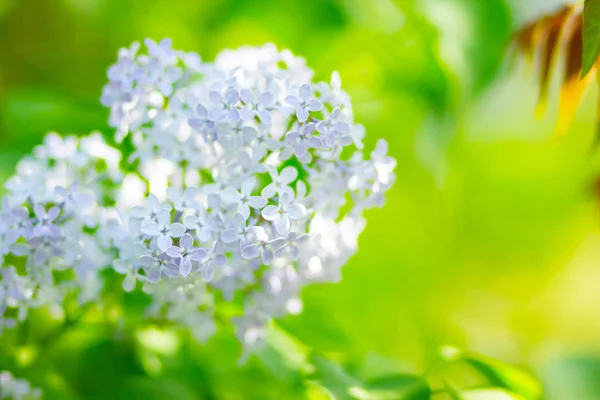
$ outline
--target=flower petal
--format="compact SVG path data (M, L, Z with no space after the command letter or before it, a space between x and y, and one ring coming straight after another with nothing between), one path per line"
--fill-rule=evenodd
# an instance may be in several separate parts
M143 218L149 214L149 210L146 207L137 205L139 206L134 206L131 210L130 215L135 218Z
M280 181L283 185L288 184L292 182L296 179L298 175L298 171L293 167L292 166L288 166L281 171L280 177Z
M261 214L263 218L269 221L272 221L276 219L280 215L279 212L279 208L276 206L272 205L268 205L262 210Z
M303 107L299 107L296 112L296 114L298 121L303 122L304 122L308 119L309 113L307 109Z
M261 246L258 244L252 244L250 245L245 247L242 251L242 257L245 259L253 259L259 256L261 252Z
M309 100L309 99L312 95L312 90L311 86L307 84L303 84L300 88L299 90L300 96L301 99L305 101L305 102Z
M213 264L220 267L225 266L227 262L227 258L225 255L221 254L218 254L213 257L212 264Z
M181 258L182 256L182 250L180 247L174 246L170 246L170 247L166 249L165 253L169 256L173 258Z
M167 249L172 246L172 238L166 235L159 235L157 241L157 245L160 250L164 252Z
M282 215L274 221L274 224L276 229L279 234L285 235L290 230L291 226L291 222L289 217L285 215Z
M285 210L286 215L293 219L300 219L304 217L306 215L307 211L306 207L302 204L294 203L295 204L290 204Z
M154 236L160 234L160 225L159 225L155 222L148 222L142 225L142 232L147 235Z
M189 253L189 257L192 261L196 261L201 262L205 260L208 254L207 250L203 248L198 248L193 250Z
M179 270L182 276L188 276L190 273L192 268L192 264L191 260L186 257L185 257L181 259L179 266Z
M176 238L181 237L185 234L186 230L186 228L183 224L179 223L172 223L169 228L170 236Z
M260 209L266 206L268 202L266 199L261 196L250 196L248 199L247 203L250 207Z
M228 243L226 244L232 243L239 239L241 237L240 236L237 230L233 229L227 229L222 232L220 237L223 242ZM238 215L240 214L235 214Z
M148 267L150 267L154 265L156 261L156 259L152 257L147 255L142 255L138 260L141 266Z
M211 264L207 264L203 267L202 272L202 276L204 281L209 282L214 278L214 269Z
M193 239L192 237L188 232L181 237L179 242L179 246L187 250L192 249L193 247Z

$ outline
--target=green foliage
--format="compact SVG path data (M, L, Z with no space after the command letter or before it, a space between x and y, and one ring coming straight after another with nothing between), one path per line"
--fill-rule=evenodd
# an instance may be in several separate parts
M581 76L583 77L589 73L600 55L600 0L585 0L584 6L583 23L583 67Z
M462 359L478 371L492 384L498 387L507 389L515 394L519 395L528 400L540 400L542 397L542 389L538 381L528 373L520 369L498 360L479 355L467 353L463 355Z

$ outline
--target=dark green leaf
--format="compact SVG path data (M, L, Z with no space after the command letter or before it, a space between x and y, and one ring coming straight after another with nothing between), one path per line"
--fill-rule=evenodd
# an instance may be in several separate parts
M427 382L422 377L406 374L399 374L376 378L365 383L359 392L364 394L362 397L366 399L389 400L429 400L431 397L431 391Z
M594 65L600 53L600 0L586 0L585 2L583 18L583 60L582 77L586 76Z

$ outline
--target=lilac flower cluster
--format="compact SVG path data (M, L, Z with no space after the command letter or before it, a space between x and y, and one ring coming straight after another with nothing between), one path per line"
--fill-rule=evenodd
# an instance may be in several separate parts
M384 194L394 182L395 159L387 155L386 142L380 141L369 159L362 156L364 128L354 122L349 96L342 90L339 75L334 73L330 83L312 83L313 71L307 68L303 59L269 45L221 52L214 63L203 63L198 55L172 50L169 39L156 44L147 39L148 54L138 54L139 43L120 51L117 63L111 67L102 100L111 110L111 122L121 140L129 135L135 149L129 160L139 162L139 173L151 193L143 204L121 209L122 214L108 225L107 234L119 254L114 263L116 270L126 275L124 288L131 291L139 280L154 299L153 309L191 328L199 339L207 338L214 330L214 320L236 306L240 309L234 319L240 339L248 346L260 343L265 325L273 317L301 311L300 291L307 283L338 280L340 268L356 250L356 239L364 227L363 210L383 204Z
M16 378L8 371L0 371L0 400L8 399L17 400L33 400L42 398L42 391L38 388L33 388L29 382L25 380Z
M173 50L167 38L160 43L146 40L147 54L141 54L139 44L120 50L116 64L110 67L101 102L110 109L110 123L116 130L117 142L127 140L132 151L121 161L122 153L107 146L97 134L79 140L50 135L34 156L20 163L17 175L9 181L0 216L0 255L16 266L3 268L0 283L0 311L17 308L22 319L29 307L59 303L73 289L84 301L98 296L101 285L97 270L110 265L123 277L123 290L131 291L140 286L153 300L150 311L188 327L200 341L214 334L216 320L232 321L246 349L261 344L266 324L274 317L301 312L300 290L309 283L339 280L340 269L357 250L357 239L364 227L363 210L383 205L385 192L394 184L395 159L387 155L387 144L381 139L368 158L363 154L364 127L354 122L351 103L336 72L329 82L313 83L313 73L303 59L269 45L222 51L214 62L203 62L197 54ZM0 316L0 325L11 325L14 321Z
M0 210L0 261L4 262L0 274L0 333L3 327L11 327L26 317L29 309L44 306L60 307L65 296L70 293L76 293L81 302L91 301L98 298L102 285L97 271L111 262L111 255L100 246L92 233L98 226L101 208L96 199L115 197L107 184L118 185L121 176L119 168L120 153L106 145L99 133L80 140L74 137L61 138L54 134L48 134L43 145L34 148L35 156L26 158L19 163L16 174L5 185L9 193L4 196Z

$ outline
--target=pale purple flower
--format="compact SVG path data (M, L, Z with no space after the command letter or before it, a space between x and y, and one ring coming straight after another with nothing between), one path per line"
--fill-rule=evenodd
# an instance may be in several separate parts
M346 122L341 119L341 111L339 108L335 108L327 118L317 123L316 127L317 131L324 135L324 139L325 143L328 147L332 147L334 144L336 135L340 136L344 135L350 131L350 127Z
M279 174L275 168L271 167L270 166L268 170L272 180L273 181L269 184L262 190L261 195L265 198L272 198L276 193L281 192L289 191L293 190L289 186L289 184L295 181L298 175L298 171L292 166L285 167Z
M255 259L260 256L264 265L270 265L274 258L274 252L285 243L285 239L280 237L269 241L268 235L264 232L260 232L252 241L254 242L243 248L242 253L242 258L250 260Z
M180 259L179 264L179 268L181 275L185 276L189 275L192 269L192 261L202 262L207 258L208 254L207 250L203 248L194 248L194 245L192 236L186 233L179 239L179 246L171 246L166 251L167 255L175 259Z
M172 207L166 203L162 203L154 194L149 194L146 201L146 206L136 206L132 207L131 212L131 217L142 219L146 218L153 219L162 211L171 211Z
M236 213L233 218L231 227L223 231L220 236L222 241L228 244L240 241L239 242L241 250L252 242L251 241L265 233L263 226L254 226L254 221L247 223L247 219L242 213Z
M313 148L318 148L322 147L322 143L320 139L312 135L315 131L315 123L308 123L301 126L299 130L288 132L286 135L286 141L294 145L294 154L298 157L302 157L306 153L308 149Z
M205 106L200 103L196 108L197 118L190 118L188 121L189 125L194 129L200 132L203 138L207 142L212 141L216 141L218 137L215 120L212 115L209 115L209 113Z
M172 258L165 253L162 253L155 257L146 255L139 257L140 266L141 264L146 271L147 277L150 282L155 283L163 276L170 277L178 276L179 272L179 268L172 260Z
M186 210L195 208L197 203L196 199L197 191L195 188L186 188L183 192L179 189L173 187L169 187L166 191L167 197L173 204L176 211L182 212Z
M160 250L164 251L172 245L172 238L178 238L185 234L186 228L183 224L176 222L172 224L170 213L166 210L162 210L157 215L155 220L147 222L142 225L142 232L147 235L152 237L156 237L157 241L157 245Z
M291 259L296 260L298 259L300 252L302 248L307 242L309 238L309 235L292 231L289 231L285 237L285 245L280 248L276 251L277 256L283 256L285 252L290 254Z
M241 119L250 120L257 116L263 122L270 125L272 121L270 110L274 105L274 97L272 93L266 92L257 97L250 91L246 89L243 89L240 94L241 99L244 105L240 112Z
M299 220L305 217L307 211L305 206L295 202L292 194L286 190L280 194L278 206L272 205L266 206L262 211L262 215L265 220L273 222L278 233L284 235L288 233L291 227L291 220Z
M34 208L34 212L38 221L35 225L34 234L38 236L46 236L57 237L61 235L60 229L54 222L58 217L60 213L60 207L53 207L46 211L45 208L40 205L36 205Z
M207 215L206 211L203 206L197 210L197 214L191 215L184 217L183 222L184 225L187 229L194 230L198 240L203 243L208 242L212 239L213 235L217 228L211 219Z
M267 205L268 201L262 196L251 196L253 190L256 185L256 178L247 178L242 184L239 192L232 188L229 188L224 191L221 196L228 204L233 204L237 206L237 212L242 214L247 219L250 215L250 207L257 209L261 209Z
M215 272L215 267L219 268L224 267L227 263L227 258L224 254L217 252L217 242L215 242L211 249L208 253L204 262L202 266L202 276L205 282L209 282L213 280Z
M240 114L237 108L237 104L239 100L239 94L237 90L233 89L229 89L223 97L220 92L215 91L211 91L209 94L211 101L217 105L217 110L219 110L218 119L228 118L230 122L236 123L240 118Z
M20 207L7 211L0 214L0 219L7 225L7 229L5 233L5 240L7 245L9 246L16 242L19 237L30 238L34 233L34 227L29 215L29 211L23 207Z
M309 116L309 112L314 112L318 111L323 107L322 103L318 99L314 98L311 86L307 84L303 84L299 90L299 96L296 97L291 95L286 97L286 102L290 105L296 109L296 114L298 121L303 123L307 120Z

